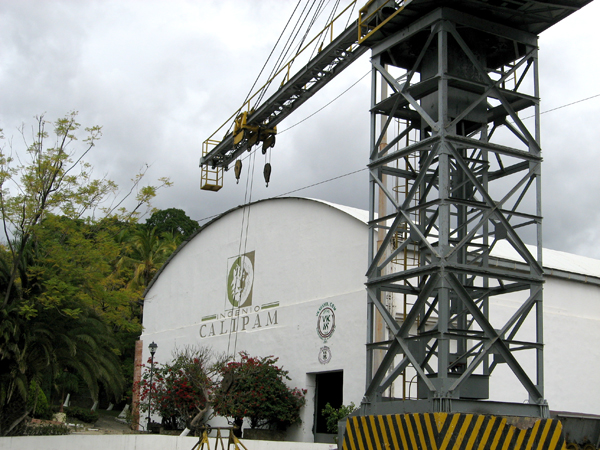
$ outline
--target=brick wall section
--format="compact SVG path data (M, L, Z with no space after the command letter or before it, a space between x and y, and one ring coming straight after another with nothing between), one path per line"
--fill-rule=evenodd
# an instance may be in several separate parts
M136 430L139 429L139 406L140 396L139 383L141 379L142 368L143 342L142 340L137 340L135 347L134 367L133 378L132 403L132 429Z

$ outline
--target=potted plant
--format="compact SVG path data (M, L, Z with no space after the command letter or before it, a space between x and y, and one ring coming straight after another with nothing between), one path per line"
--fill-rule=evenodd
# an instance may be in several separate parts
M349 405L342 405L338 408L332 407L330 403L327 403L322 411L322 413L326 420L327 430L329 433L336 434L338 433L338 423L358 409L352 401ZM333 439L337 444L337 436Z

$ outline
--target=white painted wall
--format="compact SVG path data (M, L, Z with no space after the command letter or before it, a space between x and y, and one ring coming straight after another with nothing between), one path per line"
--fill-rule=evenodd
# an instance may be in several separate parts
M367 252L367 228L363 222L329 205L305 199L277 199L251 205L250 212L239 209L225 215L195 236L165 267L146 295L144 313L144 361L149 357L147 346L152 340L159 344L155 359L160 362L171 360L173 348L189 345L206 345L218 352L236 353L243 350L252 355L264 356L275 355L291 377L290 386L308 389L307 403L302 416L302 424L291 429L288 434L289 439L311 442L314 410L314 373L344 370L344 404L360 402L364 389L364 346L366 334L363 318L366 314L366 296L364 288ZM254 280L251 306L240 310L238 319L230 317L235 312L227 298L228 259L254 251ZM326 302L334 311L336 329L326 343L317 332L317 313ZM330 348L331 360L320 363L319 356L325 346ZM279 306L266 309L260 307L275 303Z
M189 450L198 442L198 438L190 437L178 437L159 435L67 435L62 436L16 437L5 437L0 440L0 450L29 450L33 449L56 450L109 450ZM321 444L294 442L244 441L245 445L252 450L330 450L330 446L326 444ZM216 444L212 438L208 440L212 448L216 448Z
M192 344L210 346L216 351L225 351L231 354L243 350L258 356L276 355L292 378L290 385L308 390L307 405L303 410L302 424L289 431L287 439L311 442L314 410L314 372L344 370L344 404L359 404L365 388L366 295L364 289L367 252L367 228L364 222L327 204L306 199L271 199L255 204L248 210L237 209L224 215L206 227L178 252L155 281L147 294L144 315L144 360L148 357L147 344L154 340L159 346L156 358L160 363L171 360L173 348ZM545 365L546 396L551 409L599 414L600 384L592 382L589 375L598 372L600 357L600 287L548 276L544 289ZM237 322L239 332L230 332L232 323L226 312L232 308L227 299L227 272L229 258L254 251L254 276L252 312L242 313ZM501 364L493 374L490 385L491 400L523 402L528 396L507 366ZM317 333L317 312L326 302L335 306L336 330L328 341L324 342ZM524 299L514 295L493 304L494 313L507 319ZM331 349L331 360L325 364L319 362L318 354L325 345ZM588 261L569 254L570 259L592 268ZM556 257L552 267L564 261L557 252L548 251ZM525 324L525 335L534 333L534 324ZM260 306L278 302L278 306L262 311Z
M600 367L600 286L591 285L547 276L544 288L544 357L545 395L551 410L596 414L600 414L600 405L597 400L600 396L600 384L593 380ZM527 400L527 394L509 368L503 364L493 373L490 382L490 399L522 403ZM512 303L509 295L504 304L506 320L515 310L517 305ZM535 331L534 325L531 320L523 326L526 336L532 336ZM531 364L535 360L522 358L517 357L528 372L533 373ZM504 306L496 304L496 308Z
M600 367L600 287L597 286L548 277L545 285L544 297L545 382L546 390L545 394L552 410L567 411L600 414L600 384L597 377Z

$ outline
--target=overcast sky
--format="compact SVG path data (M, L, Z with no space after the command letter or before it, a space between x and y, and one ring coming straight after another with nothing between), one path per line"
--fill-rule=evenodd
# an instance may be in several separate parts
M0 125L6 137L16 136L19 124L33 124L33 117L43 113L51 121L75 109L83 126L102 125L104 134L90 159L98 176L107 175L125 189L138 169L149 163L148 181L167 175L176 185L160 194L154 204L159 208L179 207L199 221L244 203L250 194L246 187L248 159L241 182L237 185L231 170L225 177L225 186L218 194L199 190L201 144L240 106L297 1L232 1L70 0L0 0ZM544 230L544 247L600 258L600 172L600 70L598 22L600 18L600 1L596 1L540 35L542 112L592 97L597 97L542 114ZM368 136L369 76L321 112L288 131L281 132L318 110L361 78L369 69L368 55L364 56L280 125L278 140L271 157L273 171L268 189L262 178L264 156L257 154L251 201L279 195L365 168L367 160ZM367 210L367 171L298 191L292 195L318 198Z

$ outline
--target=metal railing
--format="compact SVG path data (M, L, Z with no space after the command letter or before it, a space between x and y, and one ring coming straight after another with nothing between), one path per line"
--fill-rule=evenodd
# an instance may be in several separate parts
M369 0L359 11L358 43L361 44L389 22L401 12L412 0L403 0L396 2L392 0L388 1L374 0ZM398 8L390 15L383 19L382 16L384 8L389 5L398 6ZM382 2L379 6L373 5L378 2Z
M251 109L250 105L253 100L266 89L267 89L272 82L284 72L284 76L281 83L281 86L290 79L291 67L295 60L307 49L329 31L329 44L334 40L334 25L337 20L347 12L349 8L353 6L357 0L354 0L322 29L315 37L303 47L286 63L253 94L214 132L209 137L206 141L212 140L217 133L223 129L226 125L231 124L234 119L239 116L240 113L245 110L249 112Z

